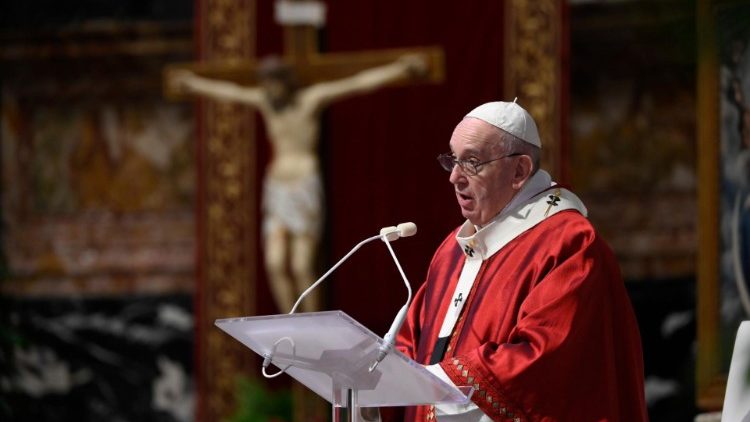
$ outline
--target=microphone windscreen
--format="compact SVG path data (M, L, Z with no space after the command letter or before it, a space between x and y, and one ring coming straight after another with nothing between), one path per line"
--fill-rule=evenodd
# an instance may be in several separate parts
M390 227L385 227L380 230L380 234L381 236L385 236L385 240L389 241L390 242L397 240L400 236L398 227L392 226L388 226Z
M405 222L407 223L402 223L397 226L397 228L399 231L401 237L406 237L413 236L417 231L417 227L415 223L411 222Z

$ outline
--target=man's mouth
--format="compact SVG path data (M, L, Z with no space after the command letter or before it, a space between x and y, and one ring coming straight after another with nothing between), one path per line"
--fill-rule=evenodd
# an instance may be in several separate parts
M456 195L458 199L459 205L463 206L467 204L469 202L473 200L473 197L467 194L456 191Z

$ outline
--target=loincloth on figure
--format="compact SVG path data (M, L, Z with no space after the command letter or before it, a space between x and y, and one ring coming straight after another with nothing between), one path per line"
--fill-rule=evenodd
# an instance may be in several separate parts
M270 177L266 177L263 184L262 210L264 215L263 220L263 234L267 235L274 231L280 225L290 232L296 235L309 235L315 238L319 238L321 234L323 221L323 191L321 179L317 173L298 180L288 181L277 180Z

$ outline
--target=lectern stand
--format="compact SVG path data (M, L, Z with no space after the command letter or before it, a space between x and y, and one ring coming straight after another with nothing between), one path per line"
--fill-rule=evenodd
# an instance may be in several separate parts
M420 365L394 349L370 373L369 368L376 359L377 351L385 341L342 311L319 312L250 317L216 320L216 325L239 341L332 404L334 421L361 422L359 407L401 406L443 403L468 403L471 388L458 389L442 381Z

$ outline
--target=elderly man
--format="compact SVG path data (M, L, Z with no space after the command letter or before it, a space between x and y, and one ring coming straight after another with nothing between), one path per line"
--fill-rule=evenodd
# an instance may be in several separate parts
M533 118L515 102L491 102L475 108L457 125L450 140L450 152L437 157L441 166L449 173L459 207L467 221L448 236L435 253L424 285L419 289L397 343L399 349L449 383L476 389L468 406L440 405L407 409L406 420L473 421L647 421L643 387L643 366L640 338L634 315L614 255L586 218L586 208L574 194L551 181L550 174L538 168L541 144Z

